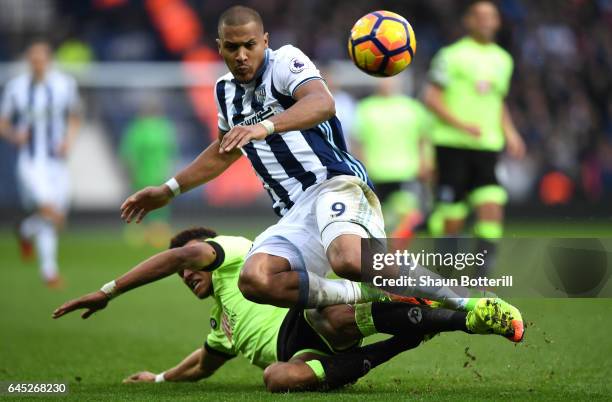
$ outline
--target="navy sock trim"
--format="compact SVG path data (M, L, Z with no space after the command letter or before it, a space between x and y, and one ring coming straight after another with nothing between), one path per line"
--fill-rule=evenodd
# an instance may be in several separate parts
M299 281L299 287L298 304L297 308L306 308L308 303L309 287L309 283L308 272L305 270L297 270Z

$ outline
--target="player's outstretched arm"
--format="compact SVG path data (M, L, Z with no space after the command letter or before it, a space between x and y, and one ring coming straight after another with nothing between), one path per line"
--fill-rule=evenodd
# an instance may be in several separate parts
M83 296L65 303L54 311L52 317L55 319L75 310L86 309L86 311L80 316L84 319L86 319L98 310L104 309L107 305L110 299L104 292L100 290Z
M75 310L86 309L82 316L84 320L97 311L104 309L112 298L142 285L156 281L187 268L202 268L211 264L216 259L216 253L213 247L206 243L199 244L170 249L157 254L141 263L119 278L107 284L100 290L65 303L54 311L52 317L56 319Z
M171 382L193 382L209 377L228 360L224 357L207 353L206 348L199 348L184 359L178 365L159 374L155 374L148 371L144 371L132 374L123 380L123 383L158 382L168 381Z
M180 192L185 192L190 190L215 178L223 172L242 155L239 151L224 153L219 153L219 140L216 140L208 147L190 164L175 176ZM169 203L175 194L173 192L166 183L161 185L149 187L137 192L126 199L120 208L121 214L121 218L129 224L133 219L138 223L151 211L163 207ZM223 135L220 131L219 136Z
M299 86L293 96L297 102L286 110L271 117L268 120L273 123L275 132L280 133L297 130L304 130L315 126L329 119L335 115L335 103L333 98L327 87L322 80L316 79L305 83ZM268 134L266 128L261 124L247 126L234 126L223 138L221 145L222 152L229 152L237 148L241 148L253 139L258 140L265 138Z

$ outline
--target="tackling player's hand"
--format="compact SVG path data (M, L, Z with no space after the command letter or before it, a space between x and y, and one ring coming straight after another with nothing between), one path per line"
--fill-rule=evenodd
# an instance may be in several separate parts
M171 190L165 184L154 187L147 187L144 189L137 192L126 199L120 208L121 213L121 217L125 222L129 223L135 218L136 223L140 223L147 213L151 211L162 207L168 204L172 197Z
M223 136L219 149L219 153L230 152L237 148L241 148L252 140L260 140L265 138L268 134L266 128L261 124L254 124L256 125L242 126L235 126Z
M478 139L481 135L481 129L479 126L471 124L466 124L461 128L470 135Z
M129 383L150 382L155 382L156 374L147 371L143 371L131 375L126 378L121 382L125 383Z
M109 301L108 296L100 290L70 301L65 303L54 311L52 317L56 319L66 314L79 309L88 309L81 316L84 320L97 311L105 308Z

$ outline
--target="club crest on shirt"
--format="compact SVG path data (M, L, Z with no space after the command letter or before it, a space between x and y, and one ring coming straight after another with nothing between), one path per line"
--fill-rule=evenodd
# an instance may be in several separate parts
M258 103L263 104L265 103L266 95L266 91L265 86L262 85L254 91L254 95Z
M305 63L301 61L297 58L293 58L290 62L289 67L290 71L294 73L299 73L304 70L305 66Z

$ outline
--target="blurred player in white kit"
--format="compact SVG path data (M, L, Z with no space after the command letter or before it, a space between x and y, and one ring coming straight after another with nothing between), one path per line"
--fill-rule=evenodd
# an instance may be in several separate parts
M19 224L17 229L22 255L25 259L32 258L35 245L43 279L49 287L56 288L62 285L57 263L58 230L63 226L68 208L70 184L66 160L77 133L80 122L79 115L79 101L76 80L51 68L52 52L49 44L44 41L35 41L27 50L29 71L14 78L5 85L0 111L0 136L17 147L18 152L17 167L17 178L22 204L28 215Z

